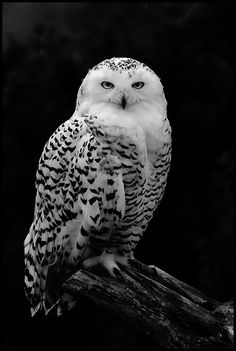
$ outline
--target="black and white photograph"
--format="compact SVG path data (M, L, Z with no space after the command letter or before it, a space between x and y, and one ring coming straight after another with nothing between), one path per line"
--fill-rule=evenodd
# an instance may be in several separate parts
M235 138L233 110L235 95L234 77L235 19L233 2L2 2L2 51L3 73L2 98L2 201L3 214L2 237L2 330L1 351L21 350L146 349L184 349L209 350L234 348L234 182L234 142Z

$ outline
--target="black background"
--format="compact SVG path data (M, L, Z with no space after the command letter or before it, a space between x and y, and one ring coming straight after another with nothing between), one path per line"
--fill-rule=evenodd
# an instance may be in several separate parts
M116 56L133 58L145 63L161 78L168 103L168 117L172 127L173 144L172 163L165 195L161 204L136 251L136 258L147 264L154 264L209 295L223 302L232 298L233 292L233 152L233 105L234 83L233 48L233 3L46 3L3 3L3 58L4 78L2 99L3 113L2 133L3 149L3 223L2 228L3 248L2 252L4 297L2 301L5 325L3 344L6 350L17 349L21 346L58 346L65 343L69 349L71 345L93 347L134 347L147 342L114 318L103 313L96 307L86 304L68 316L57 319L51 316L46 319L40 315L31 319L28 305L23 293L23 242L33 218L35 191L34 186L35 174L39 157L48 138L60 124L71 116L74 111L77 91L87 71L102 60Z

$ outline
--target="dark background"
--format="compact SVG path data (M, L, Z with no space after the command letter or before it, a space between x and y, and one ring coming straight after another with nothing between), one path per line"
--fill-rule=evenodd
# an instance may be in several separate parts
M160 76L168 103L168 115L173 131L173 160L163 201L136 251L136 258L147 264L154 264L216 299L223 302L231 299L233 295L233 142L235 136L233 130L234 70L233 61L233 3L11 3L3 3L3 58L4 78L2 99L3 113L2 131L3 151L3 169L2 180L3 198L2 253L4 298L2 302L5 325L3 344L6 350L17 349L21 346L53 346L53 349L66 342L68 350L72 344L78 348L84 344L88 347L135 347L143 344L148 345L146 340L136 334L113 316L108 316L92 305L80 306L79 310L61 318L37 316L31 319L28 305L23 293L23 242L33 219L35 191L34 187L35 175L39 157L48 138L60 124L71 116L74 111L77 91L87 71L102 60L116 56L130 57L145 63Z

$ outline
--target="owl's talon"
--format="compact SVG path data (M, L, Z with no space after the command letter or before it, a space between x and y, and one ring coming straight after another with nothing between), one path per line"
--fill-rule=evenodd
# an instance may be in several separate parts
M120 273L120 269L114 268L113 267L113 271L114 275L119 275Z
M158 273L158 269L159 271L158 267L157 267L154 265L148 265L148 267L153 269L156 273Z
M121 271L118 265L122 266L126 266L128 265L128 261L127 257L121 256L115 254L111 254L103 253L102 255L89 258L85 260L82 264L85 269L90 269L94 266L98 264L102 265L102 266L105 270L109 272L109 274L113 277L118 276L122 276Z
M124 279L124 275L122 271L122 270L115 268L113 269L114 275L115 277L120 279Z
M119 273L118 271L116 277L117 278L120 280L124 280L122 281L127 280L127 276L124 271L120 270L119 269Z

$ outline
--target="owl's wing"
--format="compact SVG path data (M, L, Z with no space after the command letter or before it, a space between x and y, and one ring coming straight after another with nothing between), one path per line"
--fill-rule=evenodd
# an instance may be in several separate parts
M82 118L70 119L61 125L50 138L45 146L39 162L36 178L36 195L34 219L29 232L24 242L25 264L25 292L32 305L32 314L36 313L41 306L42 299L44 294L48 271L48 268L54 264L58 259L63 243L64 238L59 235L62 226L65 226L67 221L76 217L77 213L73 212L74 197L75 195L74 188L70 188L71 183L76 186L74 179L68 179L71 167L73 167L73 160L78 142L86 135L86 126Z
M36 313L42 305L46 312L49 308L44 304L49 302L48 306L55 302L60 296L54 296L52 303L46 295L50 284L54 279L46 279L55 270L64 259L64 252L70 233L69 222L74 219L79 220L81 228L75 245L68 249L66 260L75 264L81 256L81 252L90 236L90 227L99 232L105 220L109 228L109 220L115 222L123 218L125 210L125 194L121 171L121 164L118 154L124 159L124 151L115 141L120 138L119 131L117 136L104 132L96 122L96 116L92 116L88 119L84 117L72 118L59 127L49 140L45 147L40 159L36 179L36 186L37 190L35 207L34 220L25 241L25 288L26 294L32 305L32 314ZM123 161L123 168L130 159L135 147L129 144L125 147L127 162ZM101 237L93 240L107 240ZM110 153L112 148L115 153Z
M159 205L161 201L164 194L165 189L167 182L167 177L169 172L171 160L172 139L171 138L171 128L168 120L165 118L162 128L160 128L160 134L159 138L160 142L160 147L158 147L157 151L153 152L150 157L151 164L151 168L147 189L145 200L145 228L152 217L155 210Z

